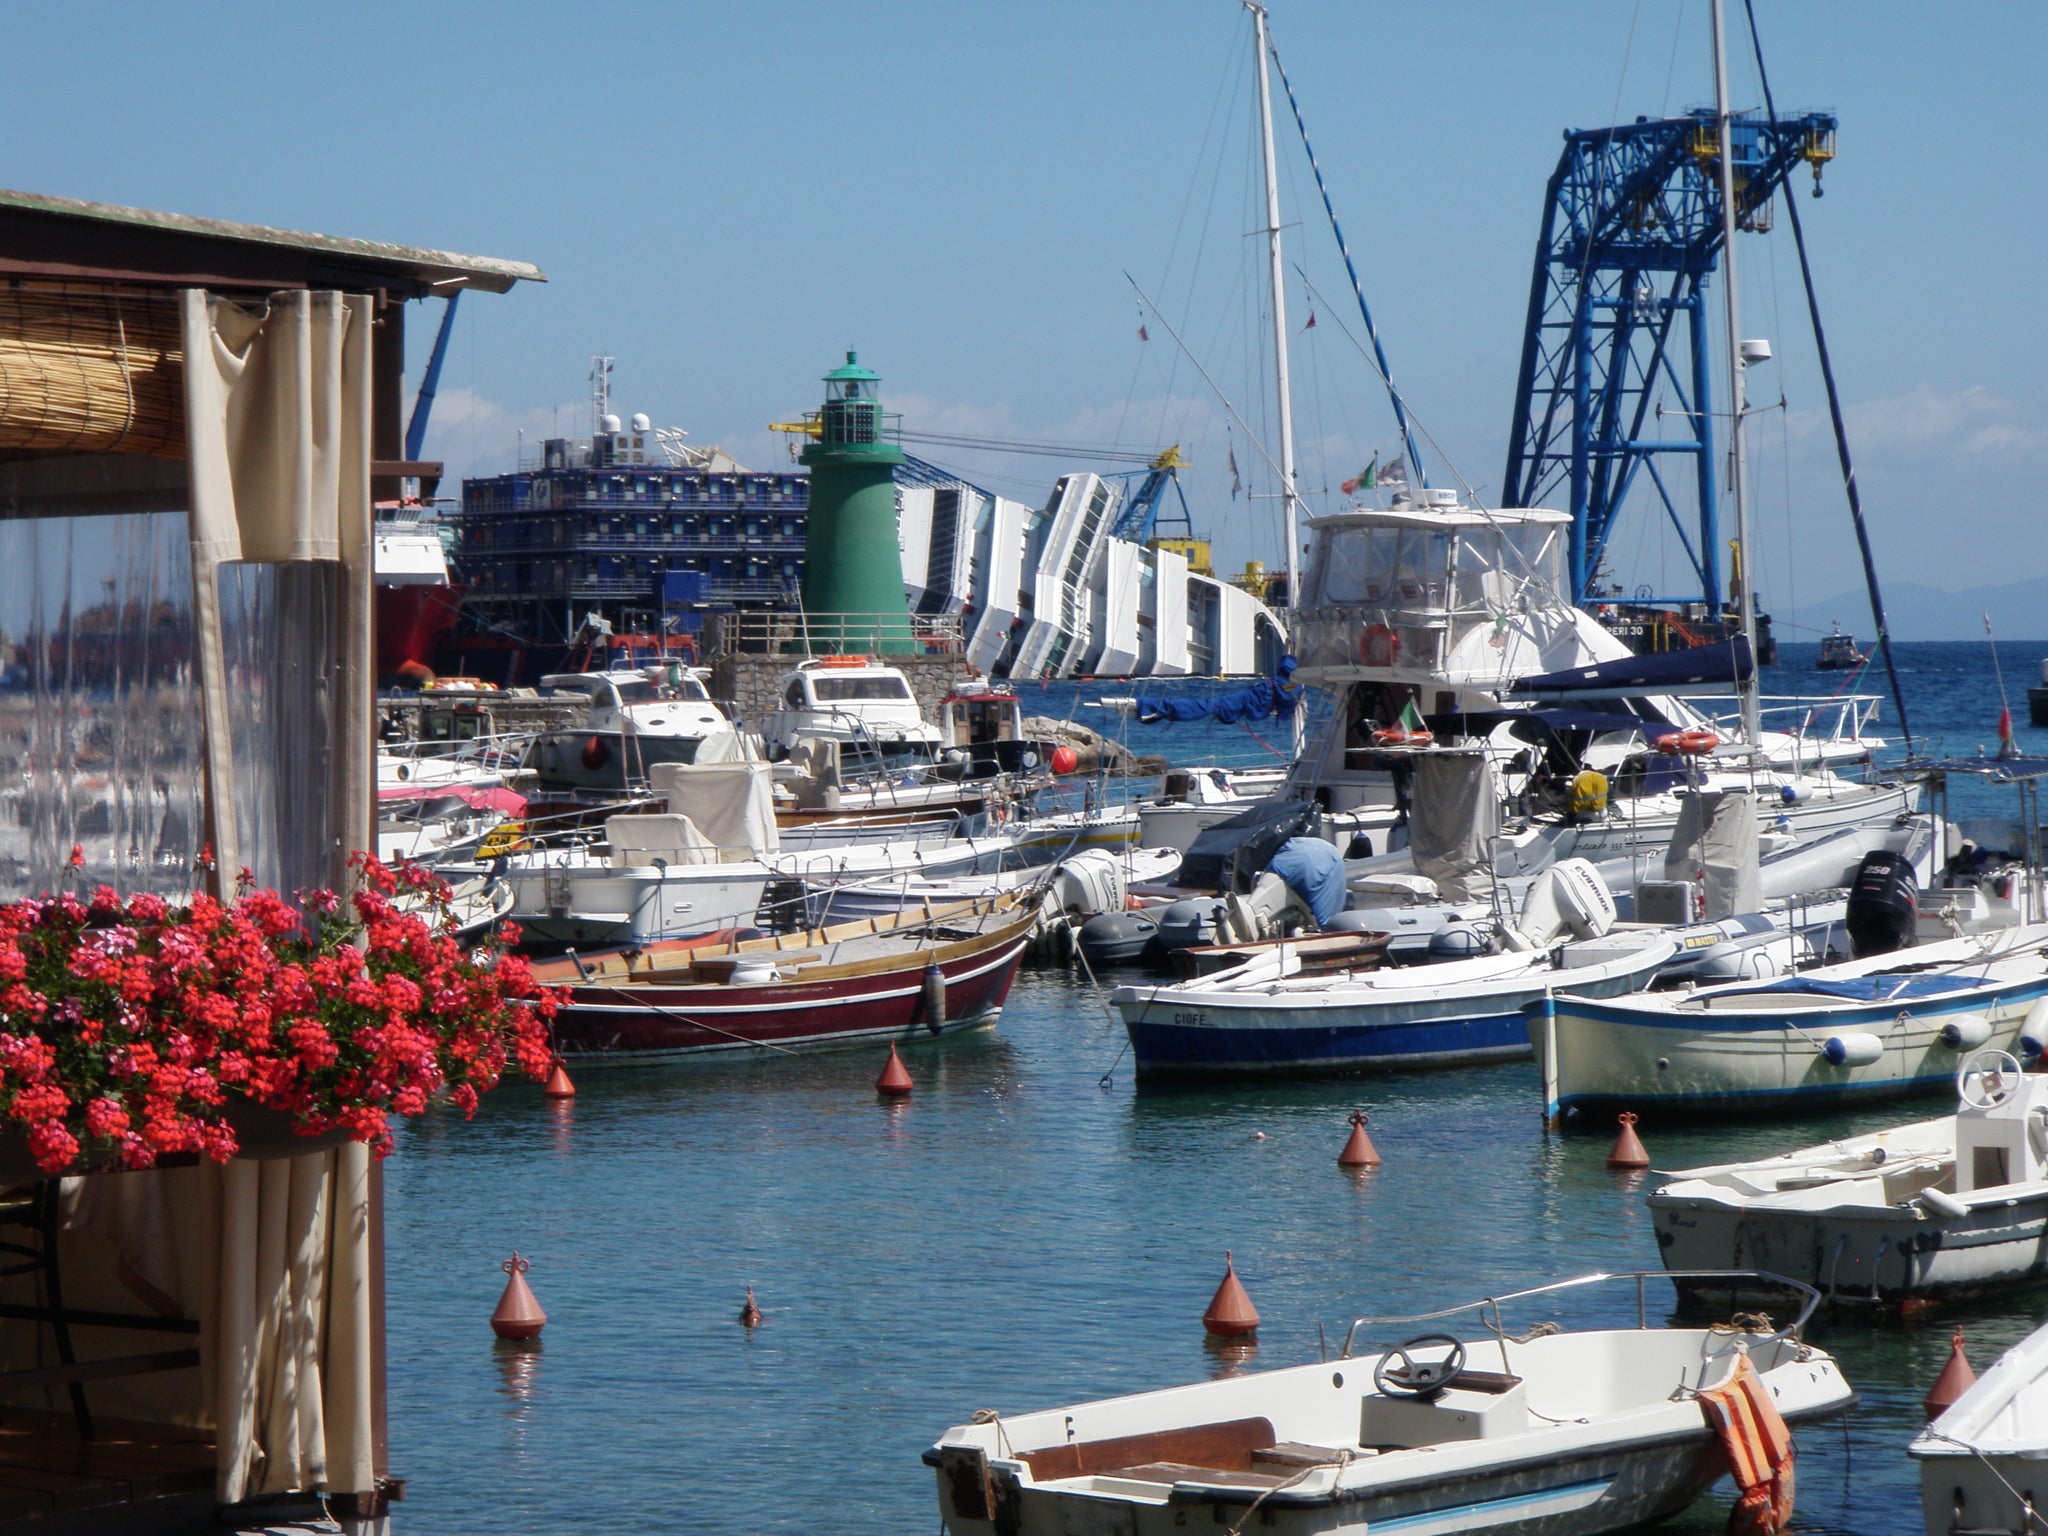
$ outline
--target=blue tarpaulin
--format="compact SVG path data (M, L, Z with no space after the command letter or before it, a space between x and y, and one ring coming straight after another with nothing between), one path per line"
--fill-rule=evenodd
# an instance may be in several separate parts
M1742 995L1789 993L1834 997L1853 1002L1888 1002L1894 999L1922 999L1982 987L1985 983L1981 977L1929 974L1907 975L1881 974L1834 979L1814 977L1793 977L1762 987L1746 990Z
M1136 698L1136 714L1141 723L1183 722L1212 718L1227 725L1289 714L1298 704L1302 691L1299 687L1288 687L1298 664L1291 655L1281 659L1275 675L1233 692L1204 699Z
M1342 857L1333 845L1319 838L1294 837L1283 843L1268 866L1311 910L1319 926L1325 926L1346 907L1348 894Z

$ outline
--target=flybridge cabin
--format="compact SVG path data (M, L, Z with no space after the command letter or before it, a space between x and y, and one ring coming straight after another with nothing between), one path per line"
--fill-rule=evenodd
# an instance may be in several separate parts
M857 758L874 756L887 768L928 764L935 760L941 732L926 721L904 673L861 656L833 656L803 662L782 680L781 706L765 721L762 733L772 755L787 754L805 737L838 741L844 754Z
M1325 685L1370 679L1490 696L1516 677L1626 655L1625 649L1568 601L1563 571L1569 518L1543 509L1483 509L1460 504L1455 492L1433 490L1397 496L1390 509L1353 511L1311 521L1312 549L1295 636L1303 680ZM1438 707L1433 697L1421 705L1426 712Z

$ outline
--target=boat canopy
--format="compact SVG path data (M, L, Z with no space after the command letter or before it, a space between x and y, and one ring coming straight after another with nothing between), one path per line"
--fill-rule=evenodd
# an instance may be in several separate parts
M1745 637L1738 635L1717 644L1682 651L1638 656L1519 678L1509 686L1512 694L1550 698L1605 698L1727 691L1747 681L1754 672L1752 653Z
M1927 998L1983 987L1982 976L1881 974L1834 979L1811 976L1790 977L1765 986L1743 990L1741 996L1785 994L1828 996L1856 1002L1888 1003L1894 1000ZM1735 994L1721 992L1712 995L1718 1000Z

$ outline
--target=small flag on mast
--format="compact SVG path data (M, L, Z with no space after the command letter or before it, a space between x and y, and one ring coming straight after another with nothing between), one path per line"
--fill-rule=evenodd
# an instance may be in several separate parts
M1378 455L1375 451L1373 460L1356 476L1341 483L1341 491L1346 495L1353 495L1361 490L1374 488L1376 484Z
M1141 322L1137 332L1138 339L1142 342L1149 342L1149 334L1146 326Z
M1227 463L1231 478L1231 496L1234 502L1242 491L1241 479L1238 467L1234 454L1234 443L1228 448Z
M1316 328L1317 320L1314 310L1311 308L1308 315L1307 321L1303 328L1304 332Z
M1394 459L1379 468L1376 483L1379 487L1398 485L1405 487L1408 483L1404 454L1397 454Z

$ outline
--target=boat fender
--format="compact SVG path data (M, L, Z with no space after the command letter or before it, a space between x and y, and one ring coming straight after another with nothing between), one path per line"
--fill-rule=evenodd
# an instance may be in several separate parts
M581 749L580 757L585 768L594 771L602 768L609 759L610 753L606 744L600 736L593 733L586 740Z
M1947 1192L1931 1187L1920 1191L1917 1197L1918 1201L1929 1210L1952 1219L1964 1217L1970 1213L1968 1205Z
M921 990L925 1025L932 1034L942 1033L947 1021L946 979L942 969L935 962L926 967L923 973Z
M1802 803L1811 799L1813 795L1813 789L1810 783L1802 780L1781 786L1780 793L1781 802L1788 805Z
M2024 1019L2018 1042L2018 1048L2023 1058L2031 1061L2041 1057L2044 1048L2048 1048L2048 996L2034 1001Z
M1877 1036L1862 1031L1847 1031L1830 1037L1822 1045L1822 1054L1831 1065L1857 1067L1870 1065L1881 1059L1885 1049L1883 1041Z
M1939 1043L1952 1050L1973 1051L1983 1046L1990 1037L1990 1025L1982 1016L1966 1015L1944 1024L1939 1033Z

